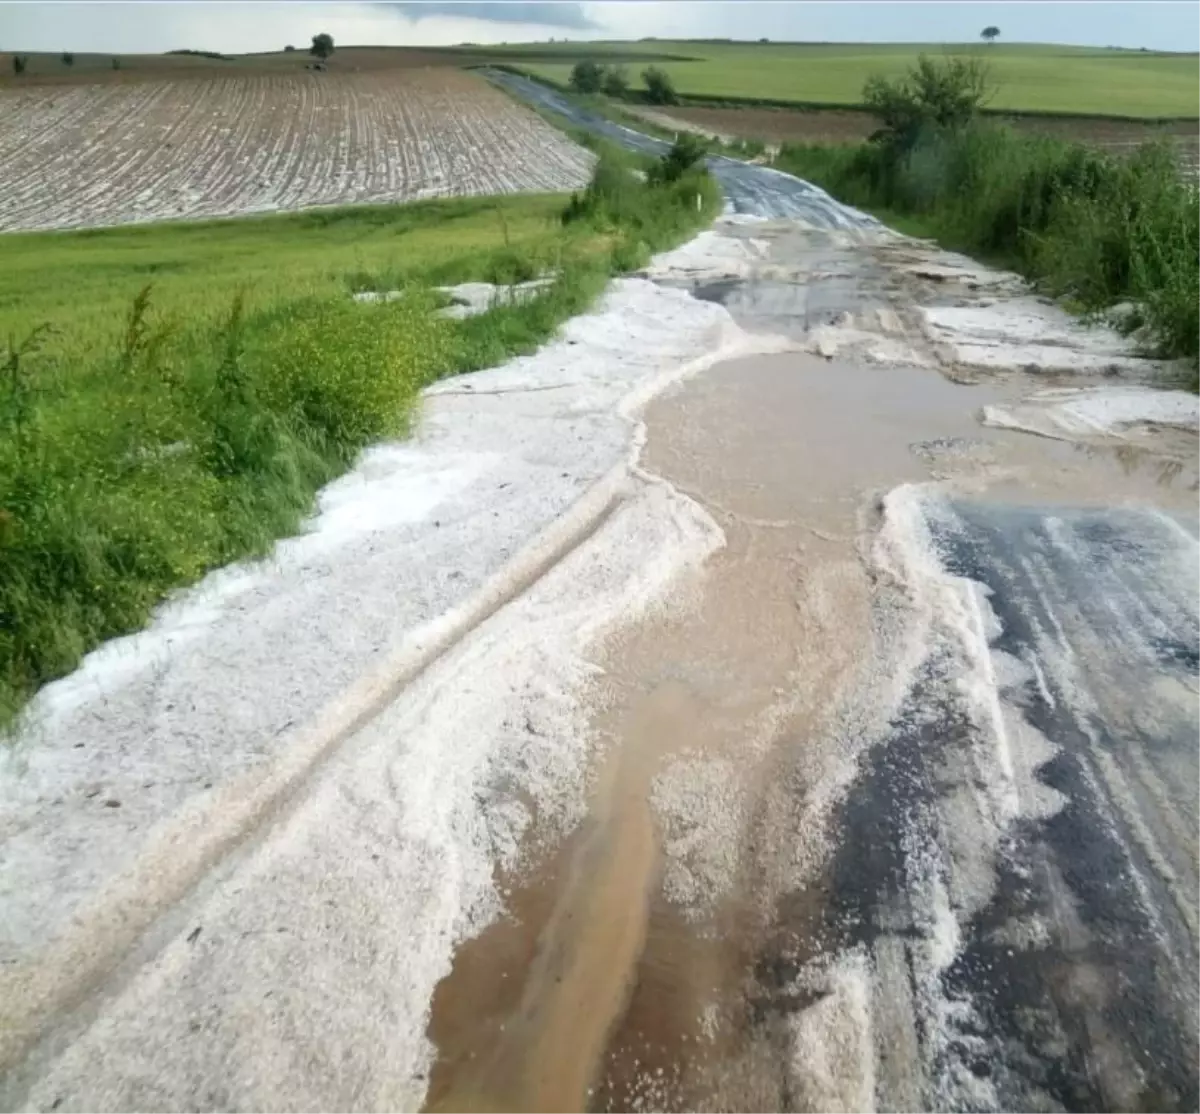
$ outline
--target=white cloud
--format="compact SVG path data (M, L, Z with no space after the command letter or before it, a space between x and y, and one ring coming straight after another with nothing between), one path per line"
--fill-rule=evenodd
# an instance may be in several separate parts
M1167 50L1196 50L1200 36L1200 9L1193 0L1069 3L1044 0L1035 3L899 0L820 2L774 2L759 0L626 2L622 0L599 0L582 4L587 16L612 30L608 34L625 38L730 38L818 42L975 42L983 26L996 23L1003 31L1002 41L1068 43L1084 45L1139 47Z
M449 16L481 20L504 24L518 24L564 28L577 31L593 30L583 10L583 5L574 0L449 0L376 0L381 6L402 12L416 21L437 16Z
M6 49L128 53L186 48L232 52L273 50L287 43L305 45L316 31L328 31L339 44L446 45L462 42L534 41L555 38L663 38L724 37L811 41L974 41L985 23L999 24L1005 41L1037 41L1194 50L1200 37L1200 10L1195 3L1064 3L1047 0L1039 3L821 2L809 3L742 0L708 3L691 0L588 0L561 4L558 16L548 1L486 6L476 0L456 6L451 0L437 0L425 6L381 2L319 3L265 3L239 0L223 3L0 3L0 41ZM514 21L528 16L557 19L556 25ZM495 13L492 19L476 18L487 9Z
M0 40L7 49L32 51L72 49L81 52L122 53L158 52L182 48L231 52L256 52L282 49L285 44L306 45L315 33L327 31L339 45L451 45L456 43L537 40L563 36L564 30L536 24L498 22L440 14L415 19L376 3L242 3L166 3L144 4L113 3L21 4L0 5Z

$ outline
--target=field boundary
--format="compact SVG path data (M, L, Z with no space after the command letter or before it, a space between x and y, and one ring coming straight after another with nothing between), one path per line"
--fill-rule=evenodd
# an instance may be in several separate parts
M6 189L0 199L0 232L33 231L234 216L353 203L384 203L433 197L571 190L586 184L590 160L537 118L473 74L452 66L428 71L395 69L318 75L295 72L272 74L228 72L218 77L182 72L176 77L135 83L63 86L53 94L0 91L0 147L6 148Z
M847 111L869 114L869 110L860 102L809 101L710 94L679 93L677 106L777 109L817 113L823 111ZM997 109L984 107L980 114L996 119L1038 119L1108 121L1152 126L1200 122L1200 111L1194 116L1136 116L1124 114L1079 113L1037 110ZM561 93L571 93L569 85L512 63L493 63L488 66L471 66L471 70L486 68L497 69L530 79ZM636 91L631 91L619 101L667 109L674 106L657 105Z

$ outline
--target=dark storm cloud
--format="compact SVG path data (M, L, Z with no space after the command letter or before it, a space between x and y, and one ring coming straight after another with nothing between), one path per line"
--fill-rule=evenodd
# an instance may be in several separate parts
M390 0L378 6L399 12L413 21L436 17L454 17L475 19L496 23L538 25L575 30L594 30L598 26L587 17L581 3L523 2L456 2L452 0L432 0L428 2L405 2L401 0Z

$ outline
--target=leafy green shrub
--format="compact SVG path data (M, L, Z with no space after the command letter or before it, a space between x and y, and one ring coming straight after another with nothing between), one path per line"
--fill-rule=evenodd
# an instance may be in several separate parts
M564 225L586 219L602 224L619 222L623 216L635 211L641 203L644 187L635 177L634 170L624 158L615 157L610 151L602 151L584 193L573 193L562 215Z
M11 59L13 71L15 75L22 75L26 69L28 61L28 57L24 55L13 54Z
M584 60L575 64L570 74L570 85L573 90L582 94L594 94L600 92L605 76L603 66L591 60Z
M951 129L964 127L985 104L989 94L989 78L987 68L977 59L948 58L936 59L922 54L904 77L890 80L877 74L869 78L863 87L863 104L880 121L880 128L871 139L904 150L910 149L922 132L931 128Z
M65 66L69 67L73 66L75 60L73 52L65 51L61 55L61 61Z
M614 274L625 274L641 270L649 263L652 251L649 245L643 240L621 239L612 249L610 259L611 269Z
M644 70L642 75L646 90L646 98L650 103L662 105L674 105L678 103L678 97L672 80L669 74L657 67L652 66Z
M688 133L681 133L677 137L668 152L648 169L648 179L652 184L671 183L678 181L704 159L707 152L707 143L702 137Z
M604 73L602 87L604 94L610 97L619 99L625 97L628 91L629 85L628 73L623 66L610 66Z

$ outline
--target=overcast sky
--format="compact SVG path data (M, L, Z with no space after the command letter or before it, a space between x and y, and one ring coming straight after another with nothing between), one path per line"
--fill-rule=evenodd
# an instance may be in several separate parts
M716 37L792 39L812 41L955 42L976 40L983 25L999 25L1003 41L1027 41L1194 51L1200 46L1200 6L1195 2L994 2L974 0L947 2L766 2L743 0L705 3L694 0L620 0L507 3L462 2L394 3L383 2L267 3L249 0L203 3L0 3L0 50L64 50L134 53L186 48L233 52L275 50L288 43L306 44L317 31L328 31L338 44L434 45L571 38Z

